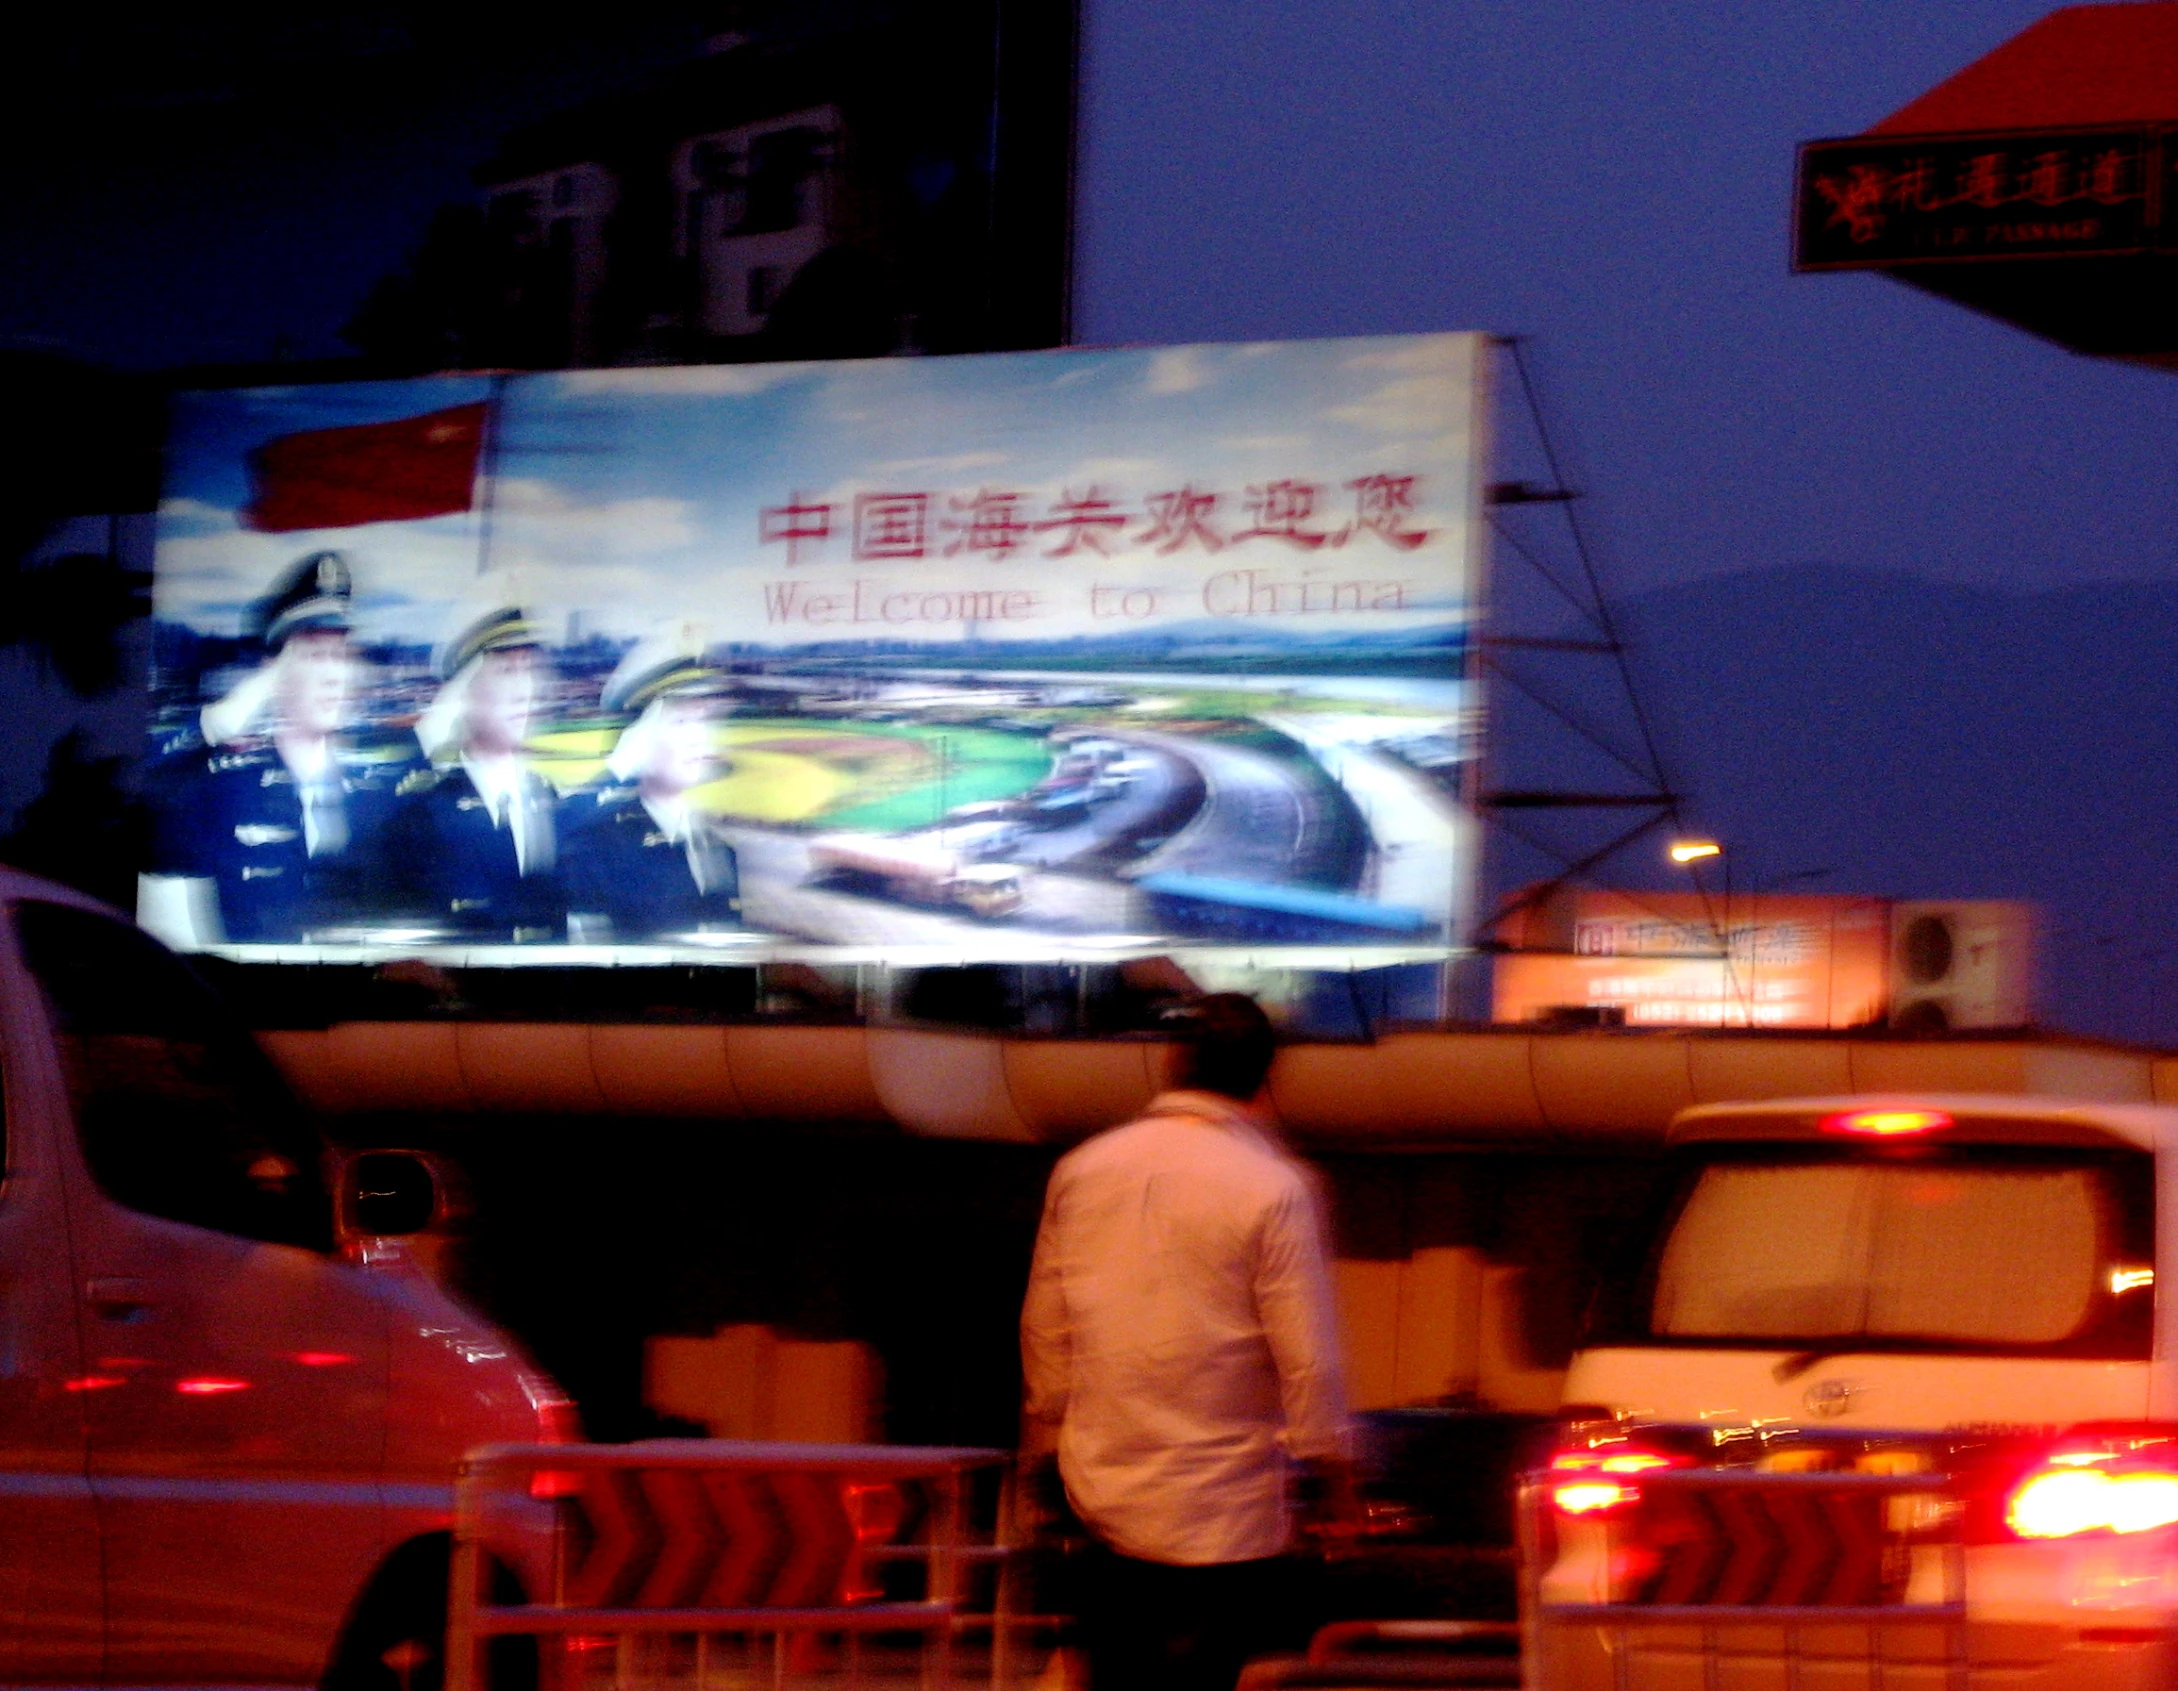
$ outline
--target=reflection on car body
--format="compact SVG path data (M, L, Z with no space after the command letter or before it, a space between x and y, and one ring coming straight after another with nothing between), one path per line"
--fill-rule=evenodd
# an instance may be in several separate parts
M13 1682L314 1684L382 1672L385 1650L411 1646L424 1666L438 1651L455 1463L466 1448L493 1440L566 1437L572 1406L514 1344L440 1291L398 1241L366 1229L426 1226L440 1201L427 1167L406 1153L376 1152L345 1165L333 1159L264 1057L188 969L128 923L65 890L6 873L0 1017L9 1063L5 1185L0 1185L0 1331L11 1363L0 1380L0 1586L15 1595L0 1617L0 1675ZM520 1577L543 1575L544 1521L536 1522Z

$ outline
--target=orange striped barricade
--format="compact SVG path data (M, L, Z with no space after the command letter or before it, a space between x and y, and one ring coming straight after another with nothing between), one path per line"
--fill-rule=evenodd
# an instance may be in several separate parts
M1525 1670L1534 1686L1719 1684L1721 1677L1795 1691L1838 1685L1965 1691L1975 1682L1968 1655L1964 1527L1967 1499L1949 1474L1925 1469L1791 1469L1737 1466L1643 1470L1606 1504L1568 1515L1554 1497L1565 1477L1530 1473L1516 1494Z
M812 1675L854 1683L952 1683L952 1647L973 1565L1003 1559L995 1521L1010 1453L993 1449L658 1439L625 1445L499 1444L470 1452L459 1473L448 1624L447 1691L488 1691L496 1640L536 1639L545 1691L685 1685L699 1691L807 1682ZM910 1640L910 1658L877 1677L865 1677L865 1643L880 1634Z

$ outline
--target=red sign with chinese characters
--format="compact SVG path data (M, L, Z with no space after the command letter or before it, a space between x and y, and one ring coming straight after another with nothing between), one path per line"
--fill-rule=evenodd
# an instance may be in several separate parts
M1375 541L1397 553L1413 551L1432 537L1416 518L1418 475L1377 473L1348 480L1339 488L1292 477L1249 485L1238 494L1190 483L1129 497L1097 484L1042 500L1030 492L999 487L859 493L842 506L796 492L759 511L759 544L782 546L789 564L845 560L864 564L962 556L1002 560L1024 555L1061 559L1086 552L1111 557L1124 545L1166 556L1191 549L1209 555L1253 543L1275 542L1304 553Z
M2125 129L1958 136L1889 135L1810 143L1801 150L1794 264L1800 270L1877 267L2059 255L2122 255L2168 245L2160 217L2170 150L2166 131Z

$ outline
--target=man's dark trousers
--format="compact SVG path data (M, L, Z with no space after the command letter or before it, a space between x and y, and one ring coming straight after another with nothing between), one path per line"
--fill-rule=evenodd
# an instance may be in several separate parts
M1290 1643L1296 1568L1288 1557L1194 1566L1172 1565L1128 1557L1094 1544L1083 1557L1077 1598L1081 1641L1088 1661L1092 1691L1231 1691L1247 1658Z

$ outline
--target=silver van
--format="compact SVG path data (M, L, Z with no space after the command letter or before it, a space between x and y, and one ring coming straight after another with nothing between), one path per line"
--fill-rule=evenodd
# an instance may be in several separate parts
M428 1227L439 1200L427 1162L400 1151L332 1157L267 1060L189 969L118 914L51 884L0 871L0 1134L0 1683L81 1685L250 1684L413 1691L436 1682L442 1640L454 1468L464 1450L489 1441L574 1438L573 1406L508 1337L461 1307L417 1269L399 1236Z

